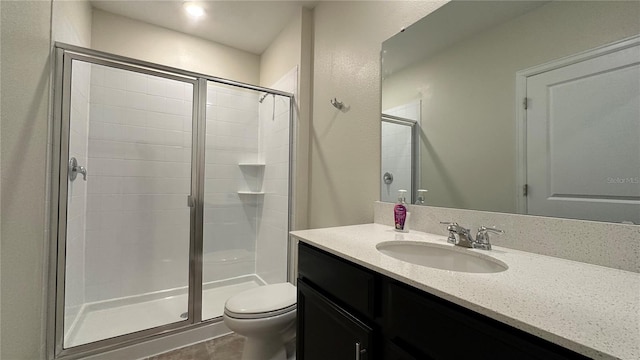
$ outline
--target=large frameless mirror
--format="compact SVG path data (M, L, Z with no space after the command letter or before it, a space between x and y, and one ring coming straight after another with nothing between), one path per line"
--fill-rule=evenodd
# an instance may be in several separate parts
M419 188L428 189L425 205L603 221L640 223L640 84L637 80L640 76L640 3L631 1L451 1L382 44L382 112L421 102Z

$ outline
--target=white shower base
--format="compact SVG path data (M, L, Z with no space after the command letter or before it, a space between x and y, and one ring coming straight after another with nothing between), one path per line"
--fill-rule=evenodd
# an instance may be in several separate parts
M117 299L85 304L67 333L64 340L64 347L68 348L134 332L185 320L179 316L186 312L188 297L186 288L181 288ZM242 291L263 285L264 281L255 275L250 275L228 280L209 283L203 285L203 320L211 319L222 316L226 299Z

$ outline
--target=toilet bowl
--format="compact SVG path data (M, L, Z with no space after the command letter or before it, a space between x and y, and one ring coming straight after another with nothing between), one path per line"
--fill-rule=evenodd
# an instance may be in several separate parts
M229 329L246 338L242 356L242 360L279 360L294 359L293 349L290 345L295 338L296 324L296 287L289 283L278 283L259 287L244 291L233 296L226 301L223 318L225 323ZM289 354L286 353L289 347Z

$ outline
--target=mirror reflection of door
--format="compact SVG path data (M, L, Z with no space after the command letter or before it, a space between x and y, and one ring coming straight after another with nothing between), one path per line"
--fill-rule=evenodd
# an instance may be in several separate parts
M527 108L526 112L527 152L527 214L564 217L606 221L626 221L640 224L640 109L640 39L628 44L616 45L612 48L602 48L580 55L584 59L576 62L549 64L550 70L527 77L526 84Z
M415 187L417 183L416 163L417 163L417 142L416 137L417 131L416 127L417 121L393 115L383 114L381 126L381 176L380 180L381 188L381 201L386 202L396 202L398 199L398 190L403 189L408 191L407 201L413 203L416 197L416 191Z

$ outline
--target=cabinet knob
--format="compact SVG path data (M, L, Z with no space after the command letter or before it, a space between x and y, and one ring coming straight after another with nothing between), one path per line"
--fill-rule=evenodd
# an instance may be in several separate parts
M355 360L361 360L361 355L366 353L367 352L366 348L362 348L360 343L356 341L355 346Z

